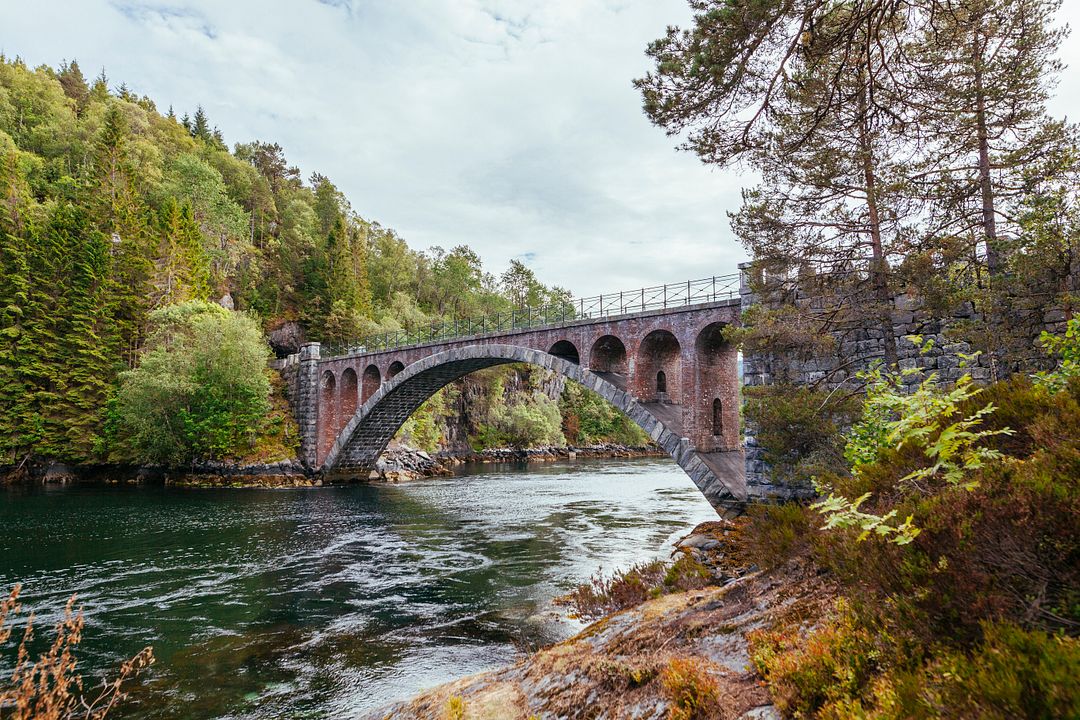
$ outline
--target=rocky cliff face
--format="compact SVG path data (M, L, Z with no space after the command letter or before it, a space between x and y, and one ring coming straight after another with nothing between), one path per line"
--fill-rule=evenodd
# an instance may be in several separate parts
M441 422L441 433L444 441L440 450L459 454L473 452L468 439L477 432L493 399L490 395L491 385L490 379L482 373L467 376L451 384L448 394L451 400L448 409L448 414ZM502 400L511 405L515 398L527 393L538 391L557 402L564 389L566 380L562 375L539 368L514 366L507 369L496 371L505 374L502 386Z

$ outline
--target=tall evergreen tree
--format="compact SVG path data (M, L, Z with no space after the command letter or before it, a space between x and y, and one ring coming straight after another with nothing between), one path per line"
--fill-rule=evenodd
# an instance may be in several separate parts
M100 229L108 237L115 260L109 285L108 303L115 320L115 338L120 354L128 365L132 366L144 334L146 314L149 310L149 283L153 269L152 264L153 251L148 222L148 211L136 190L128 150L130 131L120 108L114 101L107 108L97 143L98 206L96 213Z
M932 232L976 239L984 245L988 268L993 275L1003 271L1009 248L1018 237L1018 207L1028 189L1023 172L1068 147L1066 126L1050 119L1045 108L1051 88L1063 64L1054 56L1068 29L1054 26L1061 0L926 0L924 29L908 56L916 62L917 118L928 144L921 176L936 209Z
M29 189L19 170L16 147L0 135L0 196L3 200L3 211L0 215L0 463L22 461L29 446L27 422L31 412L28 389L22 369L22 359L24 347L24 330L29 309L31 281L27 247L30 230L24 216L30 201Z
M211 131L208 119L204 110L200 104L196 110L191 126L190 130L192 137L206 141L212 140Z

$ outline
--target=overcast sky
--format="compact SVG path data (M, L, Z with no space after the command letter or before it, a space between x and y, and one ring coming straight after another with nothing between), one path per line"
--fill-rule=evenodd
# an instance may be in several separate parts
M144 2L136 0L0 0L0 49L34 65L76 58L89 78L104 66L114 87L121 82L180 114L201 104L230 144L255 139L278 142L307 178L314 170L328 176L344 191L360 214L396 229L414 247L471 245L492 272L501 272L513 257L525 261L545 283L562 285L581 295L733 272L744 254L729 229L726 212L737 209L743 177L703 166L645 119L631 81L649 69L644 47L670 24L685 24L690 16L685 0L258 0ZM1080 110L1080 89L1071 71L1065 71L1054 111L1075 118ZM1064 61L1080 68L1080 37L1072 37L1061 50ZM1080 0L1065 0L1064 19L1080 25Z

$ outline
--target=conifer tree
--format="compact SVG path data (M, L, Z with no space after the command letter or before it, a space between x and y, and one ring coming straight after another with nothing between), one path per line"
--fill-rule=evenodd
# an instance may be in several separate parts
M190 129L191 134L194 138L206 141L210 141L212 137L211 131L208 119L204 110L201 105L198 105Z
M17 166L17 149L4 136L0 136L0 196L3 200L3 211L0 215L0 463L21 461L29 446L27 422L31 412L28 390L22 370L24 343L24 327L27 321L31 280L27 256L29 228L24 216L30 201L29 189Z
M81 116L90 96L90 88L76 60L72 60L70 64L66 62L61 63L58 78L66 95L75 102L77 116Z
M144 333L146 315L150 308L148 293L152 269L152 249L147 210L136 191L128 155L129 129L120 107L114 101L107 109L97 144L98 205L96 215L101 231L109 238L114 258L109 286L108 302L115 321L115 341L122 357L129 366L133 364Z
M992 275L1003 271L1009 248L1018 237L1018 207L1029 187L1023 178L1024 170L1068 150L1067 127L1050 119L1045 108L1053 83L1063 67L1055 54L1068 29L1053 25L1061 0L925 0L925 26L909 57L915 62L916 118L927 141L921 177L935 208L934 233L973 238L984 245L987 265Z
M160 229L161 238L154 284L157 290L155 307L181 303L191 300L208 300L210 289L210 268L202 244L202 237L189 205L180 206L174 199L170 198L161 214Z

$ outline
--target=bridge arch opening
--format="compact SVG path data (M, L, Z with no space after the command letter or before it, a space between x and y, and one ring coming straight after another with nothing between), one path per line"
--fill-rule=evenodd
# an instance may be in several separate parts
M599 373L612 373L624 375L628 372L627 354L625 346L620 339L612 335L603 335L594 342L590 354L590 369Z
M475 371L510 363L528 363L552 370L600 394L652 437L686 472L714 507L723 514L742 508L743 495L737 486L720 479L703 458L692 452L686 452L682 432L671 427L659 413L609 381L566 360L525 348L506 345L486 344L458 348L427 357L409 365L395 378L383 384L347 423L319 464L330 475L367 475L392 438L406 421L422 404L442 387Z
M571 342L565 339L555 342L547 352L556 357L566 360L575 364L580 364L580 355L576 346Z
M362 380L362 390L361 403L366 402L379 389L382 384L381 373L376 365L372 364L367 366L363 373Z
M386 376L387 380L390 380L403 370L405 369L405 365L400 361L393 361L388 368Z
M320 381L320 410L318 419L319 431L318 435L320 447L323 453L328 452L332 445L339 430L337 421L338 399L336 389L336 378L332 371L327 370L322 375Z
M635 389L643 400L663 403L682 404L682 372L681 347L676 337L668 330L654 330L643 339L639 348L635 370Z
M358 377L354 368L346 368L341 375L339 395L339 409L336 421L336 429L340 429L340 426L355 414L358 407L359 395Z
M691 439L699 450L708 452L734 450L739 446L738 429L738 403L737 350L725 338L724 331L727 326L724 322L715 322L707 325L699 332L695 341L694 356L694 393L697 400L693 412L702 420L698 424L698 435Z

